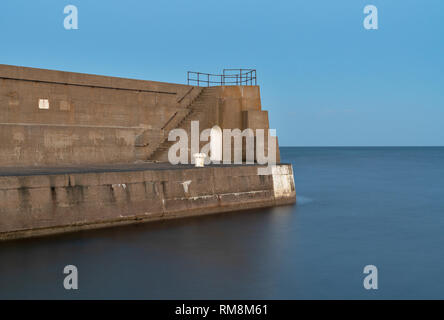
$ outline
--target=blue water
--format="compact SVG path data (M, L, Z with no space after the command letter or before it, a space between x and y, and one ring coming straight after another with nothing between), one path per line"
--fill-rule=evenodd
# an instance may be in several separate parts
M231 298L248 299L329 299L444 298L444 148L281 148L282 161L293 163L298 205L240 212L76 233L65 235L0 243L0 298L70 298L227 299ZM69 264L77 265L79 272L79 291L66 291L63 287L63 267ZM370 264L378 268L378 290L365 290L363 286L363 267Z

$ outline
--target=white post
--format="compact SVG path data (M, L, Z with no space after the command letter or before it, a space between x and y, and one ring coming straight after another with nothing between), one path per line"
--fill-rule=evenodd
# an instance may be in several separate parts
M195 167L204 167L204 165L206 154L204 153L195 153L193 156L195 160Z

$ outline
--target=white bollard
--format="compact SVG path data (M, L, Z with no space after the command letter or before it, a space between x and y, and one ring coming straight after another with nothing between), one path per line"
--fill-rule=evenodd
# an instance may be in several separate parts
M206 154L204 153L197 153L193 155L195 160L195 167L204 167L205 157L206 159Z

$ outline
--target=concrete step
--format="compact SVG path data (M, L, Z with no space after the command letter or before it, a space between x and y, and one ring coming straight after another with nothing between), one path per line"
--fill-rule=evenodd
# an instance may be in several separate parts
M181 128L189 132L191 128L191 121L200 121L202 116L205 112L210 104L215 102L214 91L219 90L217 87L213 88L209 87L210 88L204 88L194 100L190 103L188 107L190 110L182 119L174 122L174 128ZM155 159L163 154L168 151L171 146L176 142L174 141L168 141L168 135L166 135L164 140L160 142L149 156L148 158Z

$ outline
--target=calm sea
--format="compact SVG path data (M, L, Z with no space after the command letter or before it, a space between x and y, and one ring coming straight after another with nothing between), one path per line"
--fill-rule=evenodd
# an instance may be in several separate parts
M327 299L444 298L444 148L281 148L282 161L293 163L298 205L240 212L76 233L65 235L0 243L0 298L62 298L209 299L303 299L312 298ZM79 273L79 291L66 291L63 287L63 267L70 264L77 266ZM378 269L378 290L365 290L363 286L363 267L374 264Z

